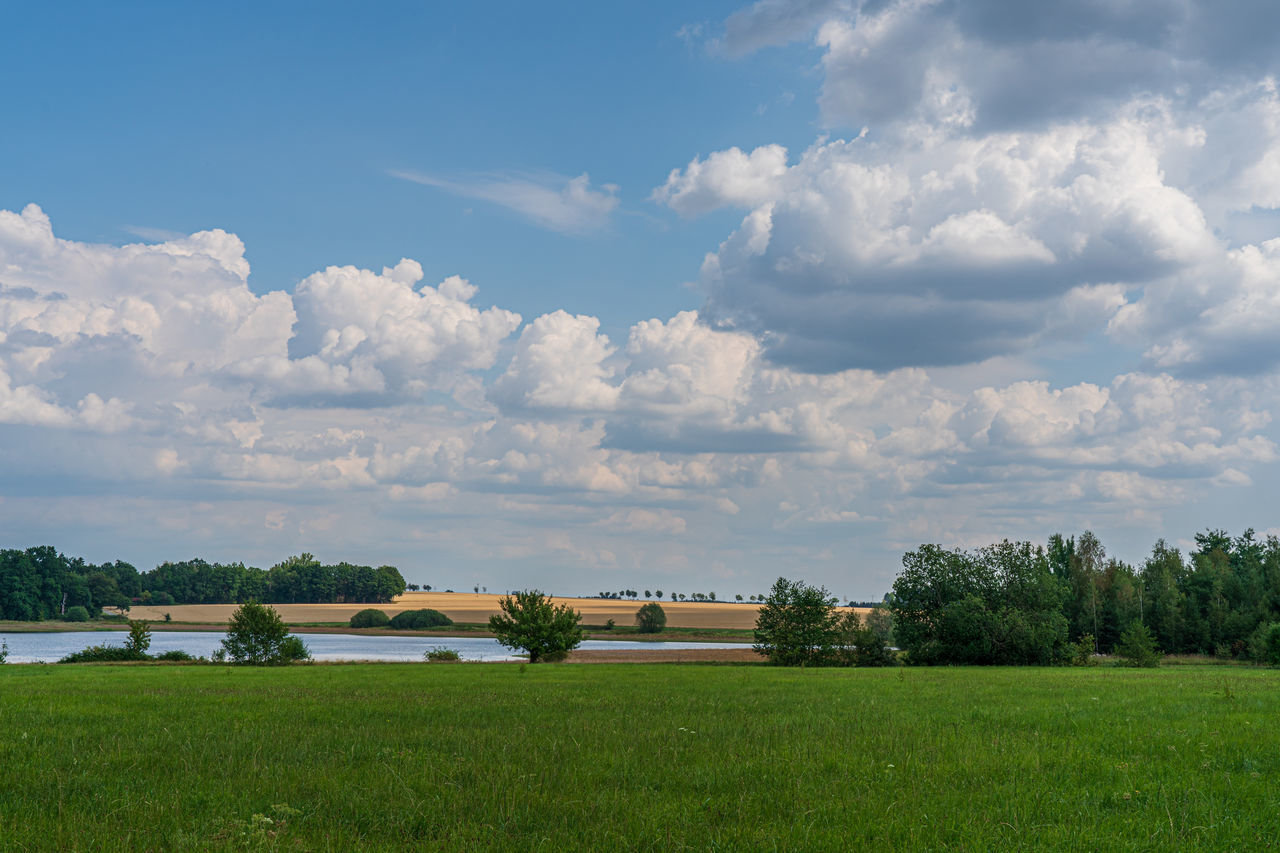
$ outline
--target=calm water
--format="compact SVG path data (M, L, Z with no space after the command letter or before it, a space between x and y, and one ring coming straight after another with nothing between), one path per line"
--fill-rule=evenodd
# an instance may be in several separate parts
M425 651L438 646L456 650L465 661L507 661L520 659L492 638L369 636L307 633L299 635L317 660L421 661ZM6 636L10 663L54 662L68 654L93 645L123 645L128 633L124 631L86 632L18 633ZM194 656L208 657L220 647L224 634L214 632L154 631L149 651L152 655L179 648ZM746 643L651 642L586 640L579 647L585 649L639 649L659 647L676 649L750 648Z

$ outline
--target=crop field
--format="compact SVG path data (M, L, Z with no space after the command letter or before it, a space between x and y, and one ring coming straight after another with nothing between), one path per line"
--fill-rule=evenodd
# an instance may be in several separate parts
M1262 849L1280 842L1280 672L1245 668L1181 666L1157 670L1083 669L788 670L758 665L420 665L314 665L272 670L210 666L5 666L0 669L0 843L4 850L599 850Z
M495 594L407 592L386 605L352 604L272 604L288 624L347 622L357 611L375 606L391 615L407 609L431 608L441 611L458 623L485 623L491 615L500 613L498 602L503 596ZM750 629L755 626L759 606L750 603L710 602L669 602L662 603L670 627ZM129 613L131 618L160 622L168 615L175 622L215 624L227 622L236 605L135 606ZM619 625L633 625L636 611L646 601L564 597L556 596L553 602L568 604L580 612L586 624L602 624L611 618Z

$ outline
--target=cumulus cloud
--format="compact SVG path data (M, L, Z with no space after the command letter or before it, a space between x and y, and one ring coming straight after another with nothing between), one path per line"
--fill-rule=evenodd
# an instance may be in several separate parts
M391 171L392 176L416 183L441 189L456 195L483 200L503 206L545 228L569 234L581 234L600 229L607 223L609 214L616 208L618 187L614 184L603 184L597 189L592 187L587 173L572 178L558 175L541 173L496 175L466 180L444 178L411 171Z
M1280 23L1280 12L1265 0L1221 4L1198 0L1137 0L1123 3L1077 0L1045 4L1012 4L992 0L949 4L935 0L802 0L762 0L726 19L722 41L728 55L741 56L764 47L812 37L823 54L824 83L821 104L828 124L856 126L926 118L956 126L996 129L1095 114L1136 97L1157 93L1199 99L1224 79L1257 78L1278 70L1271 34Z
M619 390L610 381L614 371L604 363L614 350L606 336L598 334L599 322L596 318L557 311L537 318L522 331L513 357L505 372L493 384L490 397L505 408L528 408L540 410L605 410L613 408Z
M651 198L687 216L700 214L722 207L753 207L774 198L778 191L777 182L787 171L787 150L780 145L765 145L747 154L735 147L721 152L716 152L704 160L696 158L683 170L672 170L663 186L654 190Z
M966 363L1023 350L1052 331L1065 315L1089 305L1094 322L1106 322L1125 289L1190 268L1221 250L1197 203L1183 189L1165 183L1160 156L1178 135L1167 112L1133 108L1102 124L1076 123L1042 131L954 137L819 142L757 192L734 192L732 182L704 168L716 155L671 176L656 196L670 205L697 198L696 209L728 204L752 208L736 231L703 264L708 319L719 325L762 335L776 360L812 371ZM729 158L741 162L757 159L739 154Z

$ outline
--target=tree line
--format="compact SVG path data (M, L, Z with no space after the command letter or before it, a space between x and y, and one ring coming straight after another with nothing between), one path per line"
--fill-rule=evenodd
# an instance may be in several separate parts
M270 601L276 603L386 603L404 592L407 585L396 566L373 567L346 563L323 565L311 553L293 556L265 570L238 563L211 563L198 558L179 562L166 562L149 571L141 571L121 560L97 565L59 553L53 546L0 550L0 619L23 621L58 619L71 608L82 607L96 617L105 606L126 609L132 605L209 604L239 604L251 601Z
M1185 555L1160 539L1140 567L1107 556L1103 545L1090 531L1073 538L1055 534L1044 547L1027 542L1004 542L970 552L926 544L903 556L903 569L886 600L893 618L894 640L912 662L931 664L1045 664L1062 662L1088 654L1114 652L1127 635L1148 634L1156 647L1166 654L1202 654L1227 658L1267 660L1280 617L1280 539L1272 535L1260 541L1251 528L1235 539L1219 529L1195 535L1195 548Z

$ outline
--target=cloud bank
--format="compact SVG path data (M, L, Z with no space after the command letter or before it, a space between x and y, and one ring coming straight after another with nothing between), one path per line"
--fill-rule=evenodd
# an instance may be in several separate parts
M738 223L706 251L698 276L700 310L636 319L624 333L606 333L598 317L554 309L529 319L486 302L463 276L427 283L417 260L390 258L382 270L329 266L287 291L252 292L244 244L220 229L182 236L135 230L158 242L110 247L60 239L40 207L0 213L0 444L8 531L86 530L85 537L158 551L177 537L208 557L273 559L293 549L401 563L410 579L441 571L480 572L491 588L552 582L567 592L674 582L758 591L786 570L861 598L887 590L899 551L927 540L963 546L1098 526L1135 531L1143 544L1167 532L1172 514L1262 492L1278 458L1272 413L1280 386L1280 104L1270 2L1213 6L1189 0L1042 4L761 0L724 21L714 61L743 62L772 46L808 40L823 76L818 105L826 131L798 150L774 143L726 148L665 165L649 197L675 224L729 209ZM503 175L461 180L399 172L399 177L503 206L544 228L584 236L603 225L618 204L615 186L592 187L587 176Z

